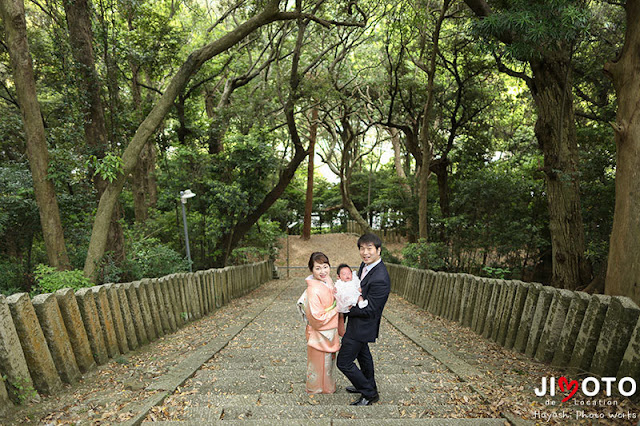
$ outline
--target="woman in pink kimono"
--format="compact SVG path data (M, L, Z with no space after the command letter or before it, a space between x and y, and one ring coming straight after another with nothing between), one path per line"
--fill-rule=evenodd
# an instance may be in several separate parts
M308 359L307 364L307 378L306 387L307 393L334 393L336 389L336 354L340 347L338 332L338 315L334 293L334 286L330 274L330 265L327 256L319 252L315 252L311 255L308 266L313 275L307 277L307 297L306 316L308 323L306 329Z

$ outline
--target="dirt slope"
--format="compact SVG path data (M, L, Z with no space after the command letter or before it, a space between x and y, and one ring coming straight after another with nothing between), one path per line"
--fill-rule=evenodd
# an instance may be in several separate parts
M289 236L289 262L290 266L307 266L309 258L312 252L319 251L327 255L333 268L337 267L341 263L346 263L353 267L358 267L361 261L357 245L358 236L354 234L349 234L341 233L339 234L332 234L312 235L310 240L304 242L300 236ZM280 240L281 246L278 257L276 261L277 266L287 266L287 237Z

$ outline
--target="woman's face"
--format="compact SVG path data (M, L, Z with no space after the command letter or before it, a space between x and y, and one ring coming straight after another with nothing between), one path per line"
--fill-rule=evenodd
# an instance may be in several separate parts
M330 273L330 267L327 263L322 263L314 262L314 265L312 271L313 278L324 282L329 275Z

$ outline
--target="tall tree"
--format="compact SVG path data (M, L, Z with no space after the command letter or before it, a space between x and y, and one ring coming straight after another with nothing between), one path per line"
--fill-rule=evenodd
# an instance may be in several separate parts
M311 121L309 133L308 163L306 195L305 200L305 207L303 228L302 237L303 240L309 240L311 236L313 200L313 194L314 182L313 178L314 174L314 166L315 148L317 136L318 120L318 108L312 108Z
M585 2L569 0L552 4L542 1L514 3L514 9L503 9L504 16L494 12L491 6L484 0L464 0L473 12L484 21L482 28L511 48L511 54L527 61L531 69L531 77L524 72L511 70L499 60L499 69L526 82L535 103L538 116L535 127L536 138L544 157L543 171L545 176L549 211L553 266L552 285L560 288L575 289L588 284L591 278L591 267L585 256L585 241L579 190L579 160L572 87L573 76L572 57L584 20Z
M418 197L419 201L418 212L418 218L419 238L427 240L428 236L428 181L431 170L431 162L433 158L434 146L434 137L436 122L433 112L435 93L434 84L437 68L437 60L439 53L440 36L442 28L451 0L444 0L440 8L433 32L432 37L432 43L428 58L428 63L419 67L427 74L427 82L426 93L427 99L423 109L422 118L418 140L421 157L420 167L418 173Z
M108 185L100 200L94 222L83 273L92 280L96 279L97 266L105 251L107 239L108 228L114 208L125 182L125 177L135 169L140 152L162 122L178 96L185 88L192 77L202 66L205 62L229 49L243 40L250 34L262 27L276 21L289 21L303 18L315 21L326 27L331 27L336 21L328 21L302 11L301 1L297 3L295 11L289 12L279 10L280 0L269 0L256 15L243 22L221 37L192 52L178 70L152 109L140 125L122 155L122 173ZM233 247L261 216L279 197L287 186L299 164L306 155L298 136L292 132L291 137L294 142L295 150L294 158L284 170L278 183L254 212L248 215L242 223L238 224L230 235L226 235L223 242L227 248ZM294 119L293 98L285 109L285 113L290 129ZM320 7L321 3L315 5L316 9ZM299 75L294 78L299 80Z
M90 154L98 160L102 160L109 148L104 108L100 92L102 85L96 69L93 45L94 40L91 23L91 16L88 2L84 0L64 0L64 6L73 57L77 65L75 69L77 73L76 80L78 86L81 108L84 116L83 125L86 145ZM118 220L120 215L116 214L111 221L108 242L108 249L114 253L115 259L119 262L124 261L124 238L122 226ZM93 179L97 194L98 201L108 184L102 176L96 174Z
M604 293L612 295L623 295L632 298L636 303L640 303L640 175L640 88L640 75L637 71L640 67L640 0L627 0L624 6L626 13L626 29L625 40L621 55L616 60L606 64L605 69L613 80L618 101L617 121L613 124L617 151L616 160L615 207Z
M36 91L33 65L28 43L24 4L22 0L2 0L0 4L0 12L4 25L6 36L6 45L10 55L11 62L18 101L22 115L26 139L26 149L32 175L35 195L38 206L48 260L51 265L59 269L70 269L70 264L65 245L63 230L60 218L60 214L53 183L48 177L49 157L44 126Z

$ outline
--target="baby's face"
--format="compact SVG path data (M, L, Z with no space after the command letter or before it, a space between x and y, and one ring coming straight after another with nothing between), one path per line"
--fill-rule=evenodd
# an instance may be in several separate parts
M340 281L347 282L352 280L352 272L350 268L345 268L347 267L343 268L342 268L339 274Z

